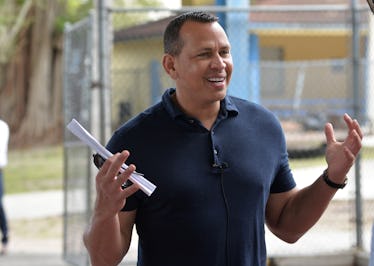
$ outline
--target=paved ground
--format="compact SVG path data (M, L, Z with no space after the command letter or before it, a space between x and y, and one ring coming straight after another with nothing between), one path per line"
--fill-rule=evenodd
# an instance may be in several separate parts
M4 205L6 209L10 227L10 239L7 256L0 256L0 265L9 266L65 266L69 265L62 258L62 238L45 236L45 231L54 230L46 228L38 228L42 226L48 227L48 223L41 223L46 217L53 217L53 224L57 220L60 224L52 226L62 231L62 226L59 221L62 221L63 199L63 195L62 191L47 191L49 192L31 193L12 195L6 195L4 198ZM35 222L35 230L43 232L43 237L30 238L29 234L25 232L26 237L16 235L11 231L16 227L22 234L22 225L24 225L24 230L32 230ZM60 235L61 233L55 233Z
M1 256L0 259L0 265L9 266L67 266L70 265L66 263L60 258L62 257L58 254L27 254L17 253L13 253L6 256Z

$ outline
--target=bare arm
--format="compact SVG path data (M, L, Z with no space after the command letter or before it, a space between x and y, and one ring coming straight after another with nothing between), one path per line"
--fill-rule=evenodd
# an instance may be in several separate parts
M266 219L269 229L276 235L283 240L290 243L295 242L318 221L330 202L337 190L328 186L320 176L313 184L300 190L296 189L283 193L279 193L271 194L268 200L266 210ZM335 140L333 129L331 124L326 124L325 129L325 133L327 142L326 159L328 166L328 174L330 179L336 183L343 183L346 175L353 164L356 156L361 148L361 141L363 137L360 127L356 120L352 120L347 114L344 118L348 128L348 136L342 143Z
M124 212L120 211L126 202L126 198L137 191L136 185L132 185L125 189L122 189L121 186L135 169L134 165L130 165L128 169L121 174L117 176L122 163L126 160L129 155L127 151L117 154L107 160L96 176L96 186L97 196L91 222L84 233L83 238L84 243L89 253L92 265L103 265L107 266L114 265L118 265L127 252L131 242L132 229L135 221L136 211Z
M93 216L91 224L88 227L83 236L84 242L89 253L92 265L118 265L121 261L128 251L131 242L132 230L134 223L136 211L129 212L122 212L113 218L103 219Z

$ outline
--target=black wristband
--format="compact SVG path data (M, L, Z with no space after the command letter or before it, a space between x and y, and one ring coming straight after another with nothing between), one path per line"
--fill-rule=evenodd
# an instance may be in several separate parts
M327 185L335 189L343 189L346 185L348 180L349 179L345 178L343 183L339 184L334 182L329 179L328 174L328 169L325 169L322 175L323 179Z

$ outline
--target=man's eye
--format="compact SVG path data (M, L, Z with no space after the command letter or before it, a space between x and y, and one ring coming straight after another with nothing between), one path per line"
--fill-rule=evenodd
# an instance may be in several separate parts
M209 55L209 53L206 52L198 54L199 57L208 57Z

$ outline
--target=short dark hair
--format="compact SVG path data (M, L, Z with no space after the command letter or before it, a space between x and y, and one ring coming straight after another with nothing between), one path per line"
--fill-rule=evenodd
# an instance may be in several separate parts
M190 12L184 13L176 17L170 21L165 30L164 35L164 53L170 54L175 56L180 53L183 46L183 42L179 37L179 33L181 28L185 22L190 21L204 23L212 23L218 21L218 17L212 14L206 12L200 11L194 11Z

